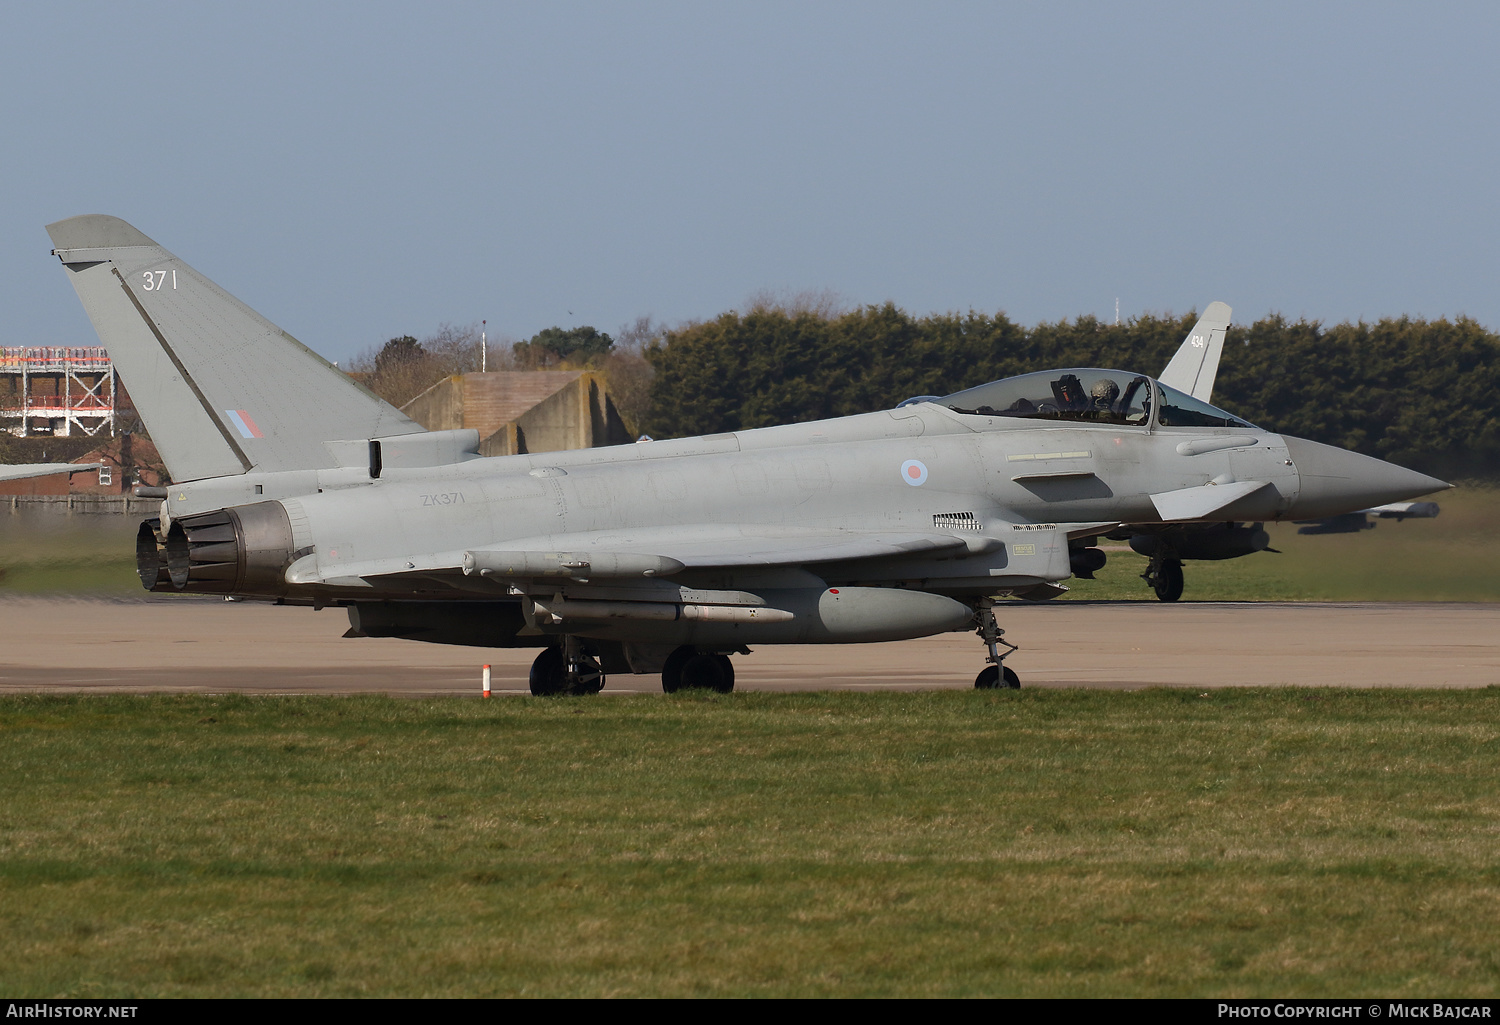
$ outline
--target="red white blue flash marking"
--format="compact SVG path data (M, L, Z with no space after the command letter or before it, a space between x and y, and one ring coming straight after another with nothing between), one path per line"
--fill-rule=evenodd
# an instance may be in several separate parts
M243 438L249 439L254 438L262 438L263 434L247 411L241 410L225 410L226 415L236 428Z

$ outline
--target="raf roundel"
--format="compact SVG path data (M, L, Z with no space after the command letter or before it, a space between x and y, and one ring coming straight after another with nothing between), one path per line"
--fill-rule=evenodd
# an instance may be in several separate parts
M928 470L924 463L918 460L907 460L901 466L901 475L906 484L913 486L920 486L928 480Z

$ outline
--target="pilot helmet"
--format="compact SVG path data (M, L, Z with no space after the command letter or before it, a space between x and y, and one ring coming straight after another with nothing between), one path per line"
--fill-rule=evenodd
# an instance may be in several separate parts
M1119 387L1113 380L1106 378L1098 381L1091 387L1091 395L1097 408L1111 406L1119 394Z

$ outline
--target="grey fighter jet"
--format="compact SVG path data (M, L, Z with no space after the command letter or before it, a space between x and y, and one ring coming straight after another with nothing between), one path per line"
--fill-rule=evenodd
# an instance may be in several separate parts
M614 673L661 673L664 689L733 687L732 655L761 644L883 641L972 629L986 642L988 661L976 687L1018 686L995 615L997 597L1054 593L1071 573L1070 544L1123 524L1313 518L1421 496L1445 483L1372 458L1263 430L1143 374L1090 367L1029 374L889 411L719 435L586 450L481 458L473 430L426 432L131 226L113 217L88 214L48 226L55 250L172 475L158 517L141 524L137 553L141 581L150 590L215 594L348 611L352 636L401 637L443 643L541 649L530 674L534 694L594 692Z

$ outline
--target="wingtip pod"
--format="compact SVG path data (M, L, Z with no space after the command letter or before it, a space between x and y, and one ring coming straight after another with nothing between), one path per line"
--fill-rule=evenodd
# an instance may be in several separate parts
M147 246L157 246L156 242L122 219L106 214L85 214L47 224L46 229L58 254L77 249L98 249Z

